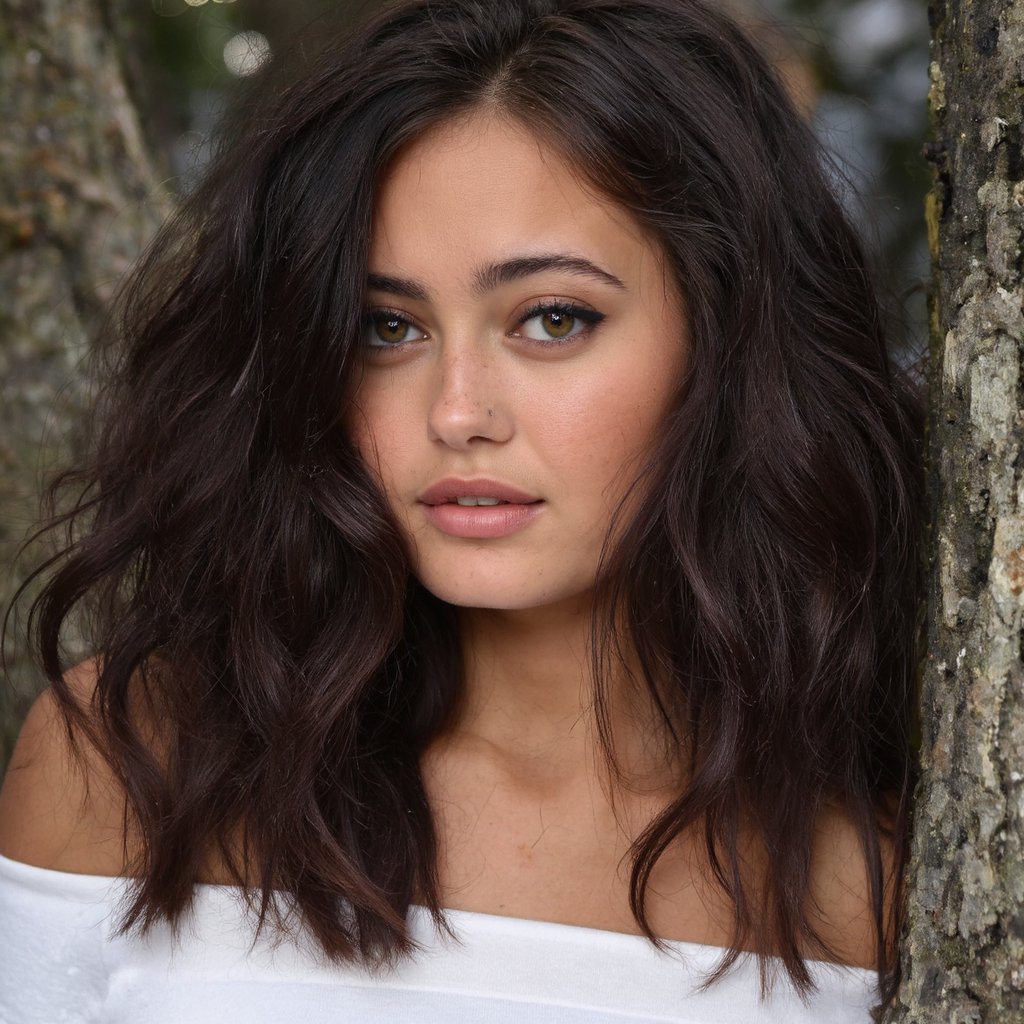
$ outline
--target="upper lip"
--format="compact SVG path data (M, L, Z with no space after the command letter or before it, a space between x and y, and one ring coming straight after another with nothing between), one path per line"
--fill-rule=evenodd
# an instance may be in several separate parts
M460 497L487 497L518 504L528 504L541 500L502 482L483 478L474 478L466 479L450 477L441 480L427 488L418 498L420 502L429 505L438 505L451 502Z

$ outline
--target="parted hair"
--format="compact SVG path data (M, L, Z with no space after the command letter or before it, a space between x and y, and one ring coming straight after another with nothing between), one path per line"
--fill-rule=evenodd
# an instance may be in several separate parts
M31 639L69 725L92 739L125 789L127 816L140 837L124 929L183 919L205 855L218 850L264 926L284 895L329 957L384 964L412 951L405 912L419 902L443 925L434 824L420 774L419 755L452 722L463 686L457 614L414 579L406 547L377 482L342 429L345 403L364 331L368 244L376 183L398 149L441 121L487 106L526 125L655 237L685 298L691 354L675 402L632 485L645 499L622 506L602 559L591 629L596 708L609 764L615 763L606 704L625 636L642 686L688 765L675 799L632 843L630 905L641 930L656 942L644 908L651 869L677 836L698 836L712 876L735 908L735 939L710 983L746 948L779 959L801 992L813 988L805 956L831 957L811 912L810 877L815 824L826 805L843 805L864 850L883 995L895 985L900 878L914 773L910 740L918 630L922 412L915 386L892 360L867 256L836 195L821 149L758 48L716 5L704 0L412 0L391 5L308 51L275 58L246 86L225 125L215 158L124 284L102 348L110 357L86 455L52 484L49 528L65 537L60 555L37 570L44 586L29 613ZM67 623L83 612L101 667L91 709L80 708L64 679ZM740 849L749 832L767 858L768 878L754 882ZM160 724L159 751L140 722L140 701Z

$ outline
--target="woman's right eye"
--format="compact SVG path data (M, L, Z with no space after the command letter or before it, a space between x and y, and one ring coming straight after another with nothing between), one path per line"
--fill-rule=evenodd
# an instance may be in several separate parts
M427 335L404 316L394 311L380 309L370 311L367 315L365 323L364 342L370 348L381 348L396 347L408 342L422 340Z

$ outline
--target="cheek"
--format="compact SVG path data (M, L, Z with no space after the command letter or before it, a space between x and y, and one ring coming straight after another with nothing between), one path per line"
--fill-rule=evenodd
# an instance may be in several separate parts
M665 365L652 372L649 364L622 361L619 365L601 367L601 372L572 379L546 400L527 399L531 426L531 440L562 481L570 482L578 494L599 503L602 509L611 509L625 491L659 431L670 408L678 367Z
M394 388L362 387L354 395L344 420L345 432L363 461L380 480L385 492L390 494L394 488L394 470L403 463L403 457L410 448L411 436L408 407L401 402Z

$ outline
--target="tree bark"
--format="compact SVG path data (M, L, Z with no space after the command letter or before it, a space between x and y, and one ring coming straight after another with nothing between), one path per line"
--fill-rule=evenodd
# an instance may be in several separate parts
M922 681L922 781L917 800L909 884L909 923L902 945L903 983L889 1021L942 1024L1024 1022L1024 668L1021 661L1024 606L1024 421L1022 414L1024 323L1024 160L1021 149L1024 108L1024 4L1016 0L948 0L932 4L931 108L934 135L928 151L937 172L927 208L934 267L931 325L930 517L931 541L928 646Z
M145 146L116 45L124 14L109 0L0 0L0 265L0 519L0 608L6 609L29 567L47 554L38 544L17 560L15 554L38 515L39 482L51 469L68 461L90 388L85 360L119 280L168 210L170 203ZM8 685L0 687L0 767L2 771L25 707L41 684L24 648L24 635L16 619L8 635L6 658Z

